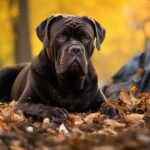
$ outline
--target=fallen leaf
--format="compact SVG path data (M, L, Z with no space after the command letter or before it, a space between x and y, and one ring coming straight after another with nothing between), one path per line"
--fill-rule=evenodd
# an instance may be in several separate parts
M88 123L92 123L95 118L100 118L100 116L101 116L99 112L97 113L92 113L88 115L84 118L84 121Z
M125 90L121 89L119 97L121 101L125 103L127 106L128 107L130 108L132 104L131 103L131 99L127 92Z
M120 124L117 120L109 119L105 119L104 121L104 125L107 126L109 126L113 128L125 128L125 124L121 123Z
M98 147L100 146L94 147L93 146L92 150L116 150L116 148L112 146L108 146L110 145L106 146L102 146Z
M146 109L150 112L150 98L148 99L145 100Z
M109 127L105 128L101 130L98 131L97 134L109 136L109 135L116 136L118 133Z
M69 114L69 120L72 122L74 123L72 124L79 125L83 123L83 120L81 116L79 115Z
M124 118L127 123L134 124L142 120L143 120L144 116L143 114L130 114L128 115L124 115Z
M135 86L134 86L130 88L130 96L133 96L137 90L138 88Z

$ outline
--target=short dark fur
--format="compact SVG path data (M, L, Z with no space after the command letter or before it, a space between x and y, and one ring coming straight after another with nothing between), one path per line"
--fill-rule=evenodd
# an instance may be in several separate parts
M96 45L97 49L100 49L100 45L103 41L105 36L105 30L101 27L99 23L93 19L87 17L83 17L70 15L53 15L41 23L36 29L37 35L43 44L43 49L37 57L30 63L23 64L8 68L1 69L0 72L0 99L6 101L14 99L18 101L17 107L23 111L26 115L30 115L34 116L39 119L42 119L46 117L53 118L53 117L66 119L67 115L67 111L78 112L99 109L101 104L105 101L105 97L101 92L98 87L98 81L97 76L90 60L91 55L92 56L94 48L94 39L96 36Z

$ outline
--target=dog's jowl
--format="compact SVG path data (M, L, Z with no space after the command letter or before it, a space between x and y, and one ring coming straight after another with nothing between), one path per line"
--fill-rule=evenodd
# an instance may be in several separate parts
M18 101L17 106L20 109L24 112L24 114L33 116L38 119L42 119L46 117L53 118L59 118L63 119L67 118L67 111L74 112L82 112L90 110L96 110L100 109L102 103L105 103L105 98L103 94L98 87L98 79L90 59L93 53L95 44L97 49L100 49L101 43L103 42L105 35L105 31L103 27L95 20L91 18L85 16L63 15L52 15L41 23L36 29L37 35L40 40L43 44L43 48L39 55L32 60L32 62L17 65L12 67L6 68L0 70L0 99L4 101L14 100ZM115 109L114 111L109 109L110 115L115 114ZM96 43L93 43L95 39Z

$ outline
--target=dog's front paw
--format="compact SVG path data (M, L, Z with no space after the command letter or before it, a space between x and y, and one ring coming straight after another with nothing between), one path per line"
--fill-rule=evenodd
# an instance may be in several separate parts
M44 112L44 114L43 118L48 118L54 120L66 120L68 117L68 113L66 109L62 108L54 107L50 107L49 109L45 109Z
M118 109L114 108L114 107L107 103L103 103L101 106L100 111L101 113L107 116L112 119L112 118L115 119L113 118L118 118L120 115Z

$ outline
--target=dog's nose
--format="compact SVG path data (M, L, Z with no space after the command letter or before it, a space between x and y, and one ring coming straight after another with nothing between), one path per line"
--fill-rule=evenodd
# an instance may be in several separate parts
M81 48L79 47L73 47L70 49L70 53L74 54L75 55L79 55L77 54L81 53Z

